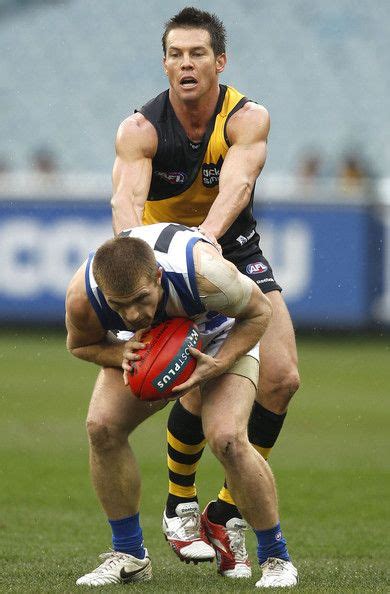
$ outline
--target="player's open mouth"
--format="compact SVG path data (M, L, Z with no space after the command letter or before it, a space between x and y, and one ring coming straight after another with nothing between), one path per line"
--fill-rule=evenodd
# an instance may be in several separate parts
M187 77L183 77L180 81L180 85L184 88L192 88L197 84L197 80L194 77L188 76Z

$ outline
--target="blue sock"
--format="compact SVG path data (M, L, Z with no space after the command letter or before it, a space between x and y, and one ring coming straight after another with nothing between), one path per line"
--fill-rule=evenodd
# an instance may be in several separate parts
M290 560L286 544L286 540L284 539L279 522L275 527L268 530L260 531L262 530L254 530L258 543L258 558L260 564L264 563L269 557L279 558L287 561Z
M113 550L133 555L135 557L142 559L145 557L145 550L143 544L143 536L139 521L139 512L137 514L117 520L109 520L112 531L112 535Z

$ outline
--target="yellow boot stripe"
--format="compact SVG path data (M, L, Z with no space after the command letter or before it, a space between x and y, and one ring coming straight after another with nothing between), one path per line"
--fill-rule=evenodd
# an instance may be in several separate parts
M196 497L197 492L196 489L195 485L189 486L181 486L176 484L171 481L169 481L169 493L178 497L187 498L191 498Z
M273 449L271 448L266 448L253 444L252 445L262 456L265 460L267 460L270 452Z
M198 444L192 445L186 444L182 442L177 439L171 434L169 430L167 430L167 440L170 446L177 451L181 453L191 455L199 453L204 447L206 443L206 440L204 440Z
M223 486L220 491L218 495L218 498L232 505L235 505L235 503L231 495L229 490L225 487Z
M198 462L194 464L190 465L179 463L175 461L168 455L167 456L167 464L169 469L177 474L182 475L188 476L191 475L196 472L197 466L198 466Z

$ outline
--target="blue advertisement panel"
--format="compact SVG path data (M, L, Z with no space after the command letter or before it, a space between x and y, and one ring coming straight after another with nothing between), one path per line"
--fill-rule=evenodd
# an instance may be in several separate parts
M366 325L370 318L370 292L374 283L379 283L370 255L371 228L374 224L368 208L364 206L292 204L294 205L278 204L255 210L263 240L264 252L270 259L277 279L283 288L285 297L294 321L298 325L306 325L324 327L357 326Z
M375 318L389 321L390 278L386 271L390 259L387 226L383 216L378 217L372 209L363 205L331 205L299 203L274 203L255 208L255 214L260 226L263 250L272 265L276 278L281 285L296 327L325 328L364 327ZM0 203L0 321L4 323L63 323L65 294L70 278L92 250L112 235L110 202L91 198L91 200L24 200Z
M0 321L23 323L23 322L64 323L64 299L68 283L79 265L84 261L90 252L111 235L110 204L95 200L78 202L69 201L28 200L24 201L0 202Z

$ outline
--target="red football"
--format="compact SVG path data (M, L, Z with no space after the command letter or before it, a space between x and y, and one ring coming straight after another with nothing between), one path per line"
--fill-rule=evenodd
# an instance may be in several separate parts
M171 398L172 388L184 382L190 377L196 366L196 360L189 354L189 346L201 349L202 343L197 327L191 320L184 318L172 318L152 328L143 335L141 339L146 345L145 349L137 352L142 358L134 363L132 371L128 373L129 385L133 394L141 400L150 401Z

